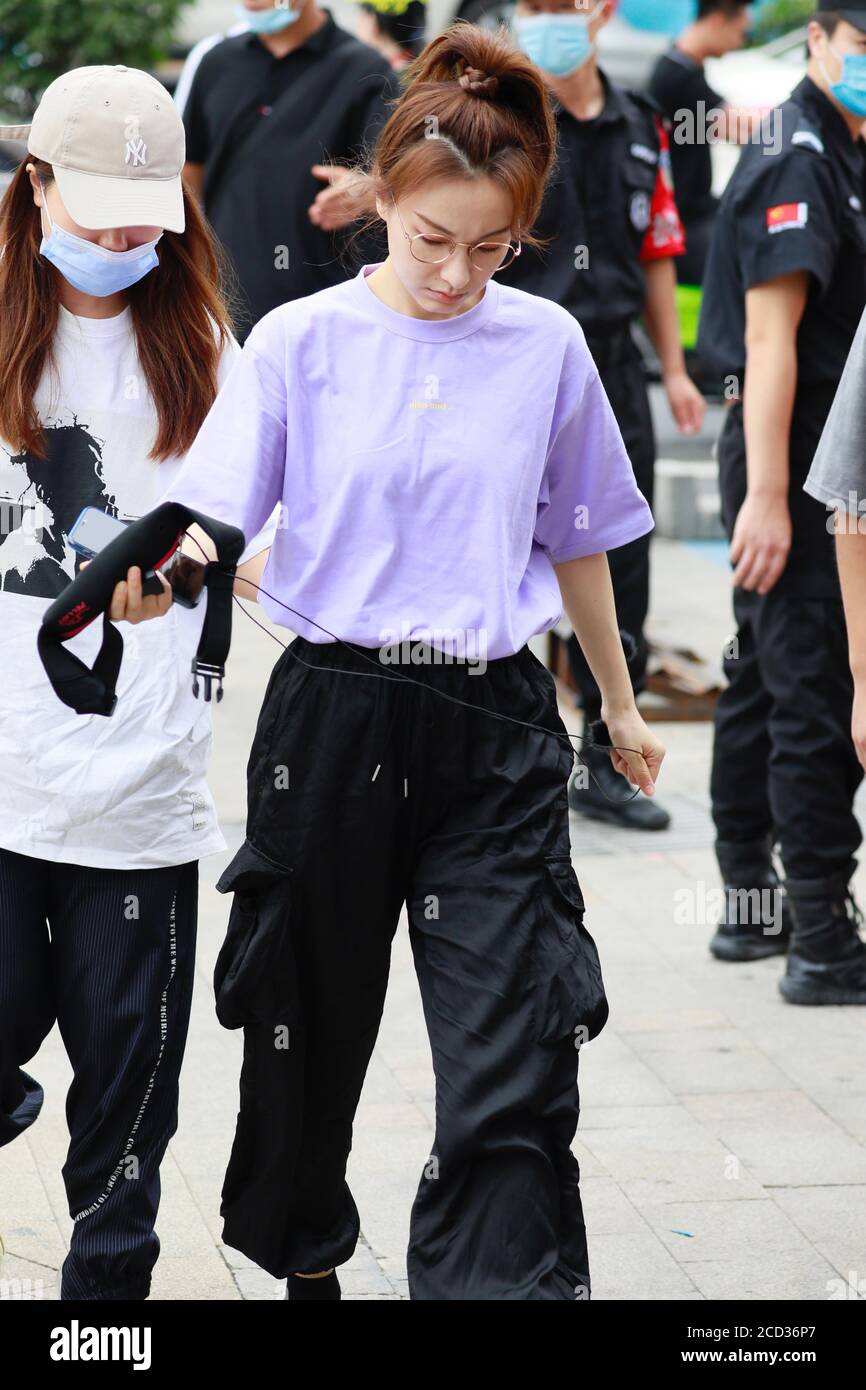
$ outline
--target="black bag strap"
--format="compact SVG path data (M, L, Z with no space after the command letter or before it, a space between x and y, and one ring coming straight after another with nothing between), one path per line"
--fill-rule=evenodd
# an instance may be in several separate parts
M129 567L158 568L173 554L190 522L196 522L215 543L219 560L207 564L205 572L208 600L199 646L192 664L194 695L199 695L199 675L204 678L205 700L210 700L213 680L218 680L217 701L222 697L222 679L231 639L232 590L237 565L246 541L239 528L202 514L180 503L168 501L131 523L90 562L46 609L36 642L45 670L59 700L81 713L111 716L117 704L115 690L123 653L123 638L108 616L115 585L126 577ZM63 644L103 615L103 641L92 669Z
M225 671L225 663L230 646L232 626L232 600L235 569L228 570L212 562L206 566L205 584L208 590L207 606L197 652L191 663L191 670L193 674L193 694L197 697L199 693L198 676L203 677L205 701L211 701L213 680L217 680L217 702L221 701L223 694L222 682Z
M111 716L117 703L115 689L121 666L123 651L123 640L121 634L111 621L106 610L103 616L103 635L101 648L91 669L70 650L59 650L48 628L41 626L37 635L38 651L56 693L63 703L82 713L92 713Z

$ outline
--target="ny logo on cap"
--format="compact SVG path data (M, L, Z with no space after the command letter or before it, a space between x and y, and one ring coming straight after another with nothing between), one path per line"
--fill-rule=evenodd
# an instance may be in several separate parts
M133 167L146 164L147 148L140 133L139 118L135 116L127 116L125 125L124 136L126 140L124 163L128 164L132 162Z

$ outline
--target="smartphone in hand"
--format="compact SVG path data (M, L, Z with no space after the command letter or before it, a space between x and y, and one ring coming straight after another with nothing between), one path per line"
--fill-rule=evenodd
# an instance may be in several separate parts
M77 553L89 561L119 535L128 523L94 507L85 507L68 534L69 545ZM198 604L205 587L205 564L182 552L179 547L160 570L172 587L174 601L185 607L192 608ZM150 570L142 574L142 595L160 595L163 590L155 572Z

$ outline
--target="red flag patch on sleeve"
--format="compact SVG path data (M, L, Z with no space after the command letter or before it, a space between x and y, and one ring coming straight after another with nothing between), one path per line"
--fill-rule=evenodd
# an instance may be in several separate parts
M808 218L808 203L801 202L778 205L767 209L766 216L767 231L771 234L790 229L802 228L806 225Z

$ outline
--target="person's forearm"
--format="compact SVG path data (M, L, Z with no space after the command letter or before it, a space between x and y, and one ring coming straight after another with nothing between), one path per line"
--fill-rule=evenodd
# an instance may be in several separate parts
M633 708L634 696L617 621L614 598L607 555L602 553L565 562L554 566L562 596L564 609L602 696L602 715L604 719L618 711Z
M857 530L857 519L848 517L842 512L836 522L841 527L836 536L836 551L848 634L849 664L856 683L860 684L866 682L866 536Z
M675 297L676 277L673 257L645 263L646 297L644 316L647 328L661 363L664 375L686 370L680 336L680 329Z
M233 592L236 596L258 602L262 576L270 553L270 547L255 554L242 565L238 567L233 586Z
M787 498L789 482L789 436L797 379L796 339L782 342L757 335L747 343L747 363L743 403L743 415L746 447L748 492L754 496Z

